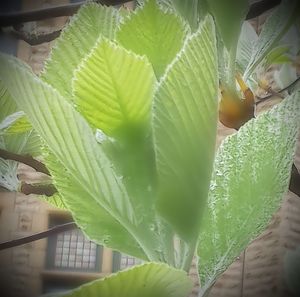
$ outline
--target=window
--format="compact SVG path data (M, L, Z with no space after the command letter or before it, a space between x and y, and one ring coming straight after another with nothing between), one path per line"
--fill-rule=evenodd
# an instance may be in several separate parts
M102 247L88 240L79 229L67 231L48 238L47 263L47 269L78 271L85 272L101 272ZM65 223L69 221L66 217L60 217L50 216L50 226L53 226Z
M134 257L126 255L127 254L121 254L118 252L114 252L113 255L113 272L126 269L131 267L142 263L142 261Z

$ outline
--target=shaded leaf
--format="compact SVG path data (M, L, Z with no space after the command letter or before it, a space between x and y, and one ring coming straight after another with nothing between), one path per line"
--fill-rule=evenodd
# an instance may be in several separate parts
M253 27L248 21L245 21L242 26L242 27L238 43L236 60L237 58L237 63L242 73L244 72L251 58L252 54L253 53L255 44L258 38L258 36Z
M223 39L224 43L228 50L236 46L241 28L242 22L243 22L248 11L248 0L238 0L240 1L232 0L206 0L207 6L210 13L214 16L218 30Z
M148 297L186 297L190 291L192 286L191 281L188 277L185 272L172 268L164 264L150 263L134 267L134 268L114 274L106 278L89 283L68 293L60 295L58 296L69 297L94 297L98 296L105 297L141 297L139 296ZM56 295L50 295L53 297Z
M226 269L249 243L264 229L279 206L281 202L283 195L288 189L290 175L296 144L297 133L300 127L300 93L298 92L284 100L281 104L245 124L238 133L225 139L218 152L215 160L214 171L209 193L208 208L204 216L198 248L198 252L200 259L200 274L204 289L210 287L218 275Z
M154 101L153 112L153 123L154 143L158 176L159 196L157 206L160 212L174 227L176 231L186 240L191 240L197 233L199 226L200 215L206 202L213 161L217 119L218 91L218 79L215 37L213 20L210 16L201 26L199 30L188 39L184 47L159 84Z
M261 32L257 41L255 45L255 49L249 62L244 74L244 79L247 80L251 75L256 68L263 60L266 56L278 43L283 36L291 26L294 22L298 14L299 8L299 2L295 0L283 0L279 6L275 10L268 18L265 22Z

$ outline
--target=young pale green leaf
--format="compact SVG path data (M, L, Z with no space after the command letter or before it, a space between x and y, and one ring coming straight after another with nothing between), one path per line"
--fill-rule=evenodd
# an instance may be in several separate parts
M81 116L74 109L70 103L49 85L40 80L30 71L14 58L3 55L1 59L2 66L0 75L20 109L24 110L34 128L45 142L47 146L67 171L60 174L67 175L82 188L93 200L92 208L98 204L109 216L112 220L118 222L123 233L122 241L132 242L132 238L127 237L128 232L147 250L149 258L156 259L155 248L157 241L150 229L149 222L144 221L143 215L134 211L134 207L120 177L116 175L115 171L110 161L96 141L92 130ZM79 198L85 199L85 196Z
M99 296L104 297L155 297L186 297L191 290L192 286L191 280L188 277L184 271L177 270L164 264L152 263L148 263L112 275L106 278L94 281L65 294L59 295L49 295L52 297L56 296L67 297L95 297Z
M225 139L218 152L215 161L213 177L211 183L207 210L204 216L200 236L198 251L200 259L200 270L201 282L205 288L210 287L218 275L226 269L249 243L264 229L279 206L284 193L287 191L296 143L297 134L300 127L300 93L298 92L283 100L284 102L267 112L250 121L241 128L238 133Z
M149 122L150 114L150 109L154 91L155 77L151 66L145 57L138 56L113 43L106 39L101 38L89 56L86 58L75 72L73 84L74 98L76 104L79 110L93 126L103 131L108 135L116 135L125 127L141 126Z
M26 132L32 129L32 127L25 115L23 111L18 111L6 117L0 124L0 134L16 134Z
M179 16L173 13L162 10L156 2L155 0L149 0L140 8L139 8L127 18L124 20L116 34L116 38L119 43L127 49L132 51L140 55L146 55L153 67L157 78L161 77L167 66L174 58L181 48L187 33L187 27Z
M236 59L236 61L243 74L251 58L252 54L253 53L255 44L258 38L258 36L253 27L248 21L245 21L242 26L242 27L238 43Z
M206 2L208 10L214 17L216 22L217 28L228 50L236 46L241 28L242 23L244 20L248 10L248 0L238 0L240 1L232 0L200 0Z
M56 44L52 50L49 60L45 63L45 69L42 74L42 79L44 80L53 86L64 96L68 99L71 99L72 86L71 82L74 70L77 68L81 61L89 52L94 46L100 35L114 40L115 30L119 20L119 16L118 12L115 8L102 6L92 2L81 7L77 14L75 14L56 42Z
M299 12L299 1L295 0L283 0L280 5L272 14L266 21L255 45L255 49L249 62L244 74L244 79L247 80L251 75L258 65L263 61L266 56L277 44L283 36L288 30L294 22Z
M156 93L153 109L153 122L154 144L158 177L159 197L157 203L158 210L174 227L180 236L187 240L192 240L199 228L199 219L206 202L214 155L214 149L216 133L218 97L218 76L214 24L211 17L207 17L197 32L188 39L184 47L162 79Z
M267 54L262 62L264 69L268 69L272 64L277 64L292 63L292 59L289 55L289 53L290 47L286 45L281 45L274 48Z

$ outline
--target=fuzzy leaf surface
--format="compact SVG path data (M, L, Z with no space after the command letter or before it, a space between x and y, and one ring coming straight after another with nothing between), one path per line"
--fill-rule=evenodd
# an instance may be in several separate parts
M72 85L71 83L74 70L77 68L81 61L89 52L93 47L100 36L103 36L113 40L115 34L115 30L119 20L119 13L115 8L103 6L95 3L90 3L81 7L77 13L72 18L57 40L55 45L51 52L50 57L45 64L45 68L42 74L42 79L53 86L64 96L68 99L71 97L72 89Z
M137 245L134 239L148 241L148 250L151 254L154 249L149 248L150 244L156 245L156 240L152 237L152 233L146 235L148 226L148 222L143 221L143 215L134 212L134 207L121 180L116 174L110 161L96 141L92 130L80 114L75 111L71 104L49 85L40 80L19 61L14 58L3 55L0 60L3 66L0 72L1 77L5 82L9 91L20 108L26 113L34 128L42 138L51 152L67 171L62 168L61 174L68 175L72 180L72 184L76 182L81 189L80 193L88 193L79 199L94 199L89 208L99 205L99 214L105 211L110 222L123 233L116 235L122 237L122 244L127 242L131 245ZM74 213L79 218L83 213ZM132 251L128 254L136 254ZM114 232L110 232L112 237Z
M223 272L252 240L262 232L281 203L283 195L288 189L290 175L296 144L297 135L300 125L300 93L298 92L287 98L280 104L269 111L248 122L234 135L228 137L221 146L216 156L213 175L209 193L208 208L205 213L199 239L198 252L200 259L200 270L201 281L205 288L209 287L219 274Z
M171 223L178 234L188 241L192 239L198 231L200 215L206 203L213 161L217 119L218 93L218 76L214 25L212 18L208 17L196 33L189 38L184 47L159 84L155 97L153 109L153 123L154 145L156 157L156 164L158 175L158 196L157 207L162 216Z

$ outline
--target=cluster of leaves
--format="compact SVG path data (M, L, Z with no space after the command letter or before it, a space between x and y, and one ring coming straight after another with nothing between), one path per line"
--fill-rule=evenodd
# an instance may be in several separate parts
M9 134L20 140L20 132L26 139L15 152L41 154L58 191L58 197L72 214L77 224L92 241L152 263L143 265L82 287L64 296L120 296L121 292L123 296L187 296L191 284L184 271L188 271L197 246L203 294L249 242L263 230L278 206L287 188L299 125L300 99L297 91L272 110L248 122L234 135L225 139L215 158L214 153L218 112L218 97L219 79L230 88L237 64L243 71L245 80L255 79L254 70L265 60L287 28L285 23L277 30L271 42L265 38L269 32L263 31L250 51L251 59L244 59L249 52L245 39L239 39L241 25L247 10L246 1L240 1L242 7L236 7L235 1L194 1L161 1L148 0L132 13L91 3L83 6L70 22L56 43L40 77L34 75L27 65L12 57L1 55L0 77L5 95L1 96L1 105L13 105L1 112L1 146L12 144ZM39 140L39 150L32 151L31 139L33 134ZM275 11L266 25L273 26L274 19L279 17Z

